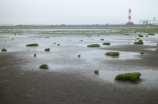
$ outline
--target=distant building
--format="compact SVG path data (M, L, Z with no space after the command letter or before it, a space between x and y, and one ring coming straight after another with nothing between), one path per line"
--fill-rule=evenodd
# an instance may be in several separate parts
M158 19L157 21L155 17L154 16L153 20L140 20L139 24L147 24L158 25Z

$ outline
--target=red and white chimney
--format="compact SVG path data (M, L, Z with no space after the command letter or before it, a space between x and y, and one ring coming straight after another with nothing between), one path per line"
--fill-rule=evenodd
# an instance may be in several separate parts
M128 23L131 23L131 9L129 9L129 14L128 19Z

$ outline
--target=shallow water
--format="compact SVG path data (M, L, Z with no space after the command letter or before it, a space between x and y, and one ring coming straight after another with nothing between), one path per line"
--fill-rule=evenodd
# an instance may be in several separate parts
M137 85L143 87L143 86L147 87L148 85L148 88L153 89L153 88L156 89L154 88L158 89L157 87L158 85L158 78L157 74L158 76L158 71L154 70L137 70L133 71L135 70L131 71L106 71L100 70L99 72L99 76L98 74L99 78L100 78L110 82L122 84L129 84L127 85L135 84L139 84ZM115 78L118 74L128 73L132 73L130 72L139 72L141 73L140 80L136 81L136 82L120 81L116 81Z
M113 51L118 51L116 50L106 50L106 48L111 47L117 47L125 45L134 45L135 39L138 37L137 34L132 34L127 36L122 34L112 34L108 35L104 34L104 31L119 31L117 30L108 30L110 29L102 30L94 30L95 32L93 33L92 30L85 30L90 32L85 33L80 33L83 35L73 35L78 33L78 31L85 31L84 29L76 30L53 30L49 29L47 30L21 30L24 31L23 35L14 35L3 33L0 34L1 39L0 40L0 47L6 48L8 53L12 54L13 53L17 53L15 57L24 59L26 62L22 65L17 65L23 70L34 70L39 71L39 65L44 63L48 64L49 68L48 70L55 72L55 71L60 72L72 72L83 75L91 76L91 73L89 74L87 73L91 72L98 68L100 71L98 76L99 78L111 83L123 84L122 82L118 82L114 81L115 76L120 73L133 72L133 70L129 71L131 69L134 69L129 66L121 65L116 65L112 63L107 62L119 61L134 60L132 61L141 60L140 53L136 52L132 52L120 51L120 55L114 57L105 55L106 52ZM158 71L151 70L148 66L145 71L141 66L136 66L138 70L134 70L134 72L142 72L141 81L136 85L145 86L148 88L153 88L153 86L158 86L158 76L157 78ZM151 46L155 46L158 35L157 34L153 36L143 37L144 45ZM38 34L39 31L59 31L58 33L50 34L51 33L45 34ZM100 44L101 47L91 48L86 46L90 44ZM40 45L36 47L28 47L25 45L31 43L37 43ZM105 42L110 42L112 45L101 45ZM44 49L46 48L50 48L50 52L45 52ZM30 33L27 31L35 31L35 33ZM94 34L91 36L86 36L87 34ZM34 55L33 57L34 53L38 54L35 58ZM77 55L81 55L80 59ZM104 41L99 40L104 38ZM50 38L44 38L48 36ZM58 43L61 46L57 46ZM151 50L148 47L147 50ZM128 68L129 70L124 71ZM147 39L149 41L144 41ZM104 48L105 50L100 49ZM143 34L144 36L147 34ZM14 40L11 39L14 38ZM69 33L72 32L74 33ZM120 69L118 70L115 69ZM130 84L132 83L127 83Z

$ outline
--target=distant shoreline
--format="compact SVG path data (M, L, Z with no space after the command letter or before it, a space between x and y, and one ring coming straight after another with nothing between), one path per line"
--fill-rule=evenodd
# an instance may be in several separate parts
M158 25L96 25L98 26L94 25L95 26L91 25L84 25L86 26L82 25L67 25L69 26L65 25L67 26L57 25L53 26L55 25L47 26L35 26L25 25L19 26L19 25L17 26L0 26L0 29L119 29L134 28L158 28Z

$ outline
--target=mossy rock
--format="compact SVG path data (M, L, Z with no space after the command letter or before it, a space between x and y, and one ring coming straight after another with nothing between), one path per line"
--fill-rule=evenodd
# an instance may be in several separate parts
M158 47L156 50L158 51Z
M110 42L106 42L104 43L102 44L104 45L110 45Z
M144 52L140 52L140 54L144 54Z
M99 40L104 41L104 39L101 39Z
M99 74L99 70L94 70L94 72L95 74Z
M36 57L36 54L34 54L34 57Z
M139 80L139 78L141 75L141 73L137 72L133 72L135 73L130 73L120 74L115 77L115 80L121 80L126 81L127 80L132 81L136 81L138 78Z
M59 46L60 46L60 44L56 44Z
M143 41L141 40L137 41L139 42L134 42L134 44L143 44Z
M143 44L143 42L134 42L134 44Z
M50 48L46 48L45 51L50 51Z
M148 33L148 35L155 35L152 33Z
M126 35L131 35L129 34L123 34Z
M79 59L81 55L78 55Z
M5 52L8 50L4 48L0 51Z
M37 43L34 43L30 44L25 45L27 46L38 46L38 44Z
M140 34L137 36L142 37L144 36Z
M119 52L106 52L105 55L115 56L119 56Z
M39 66L39 68L46 69L48 69L48 65L47 64L43 64Z
M142 42L142 40L139 40L139 42Z
M100 45L98 44L89 44L91 45L87 45L87 47L100 47Z

